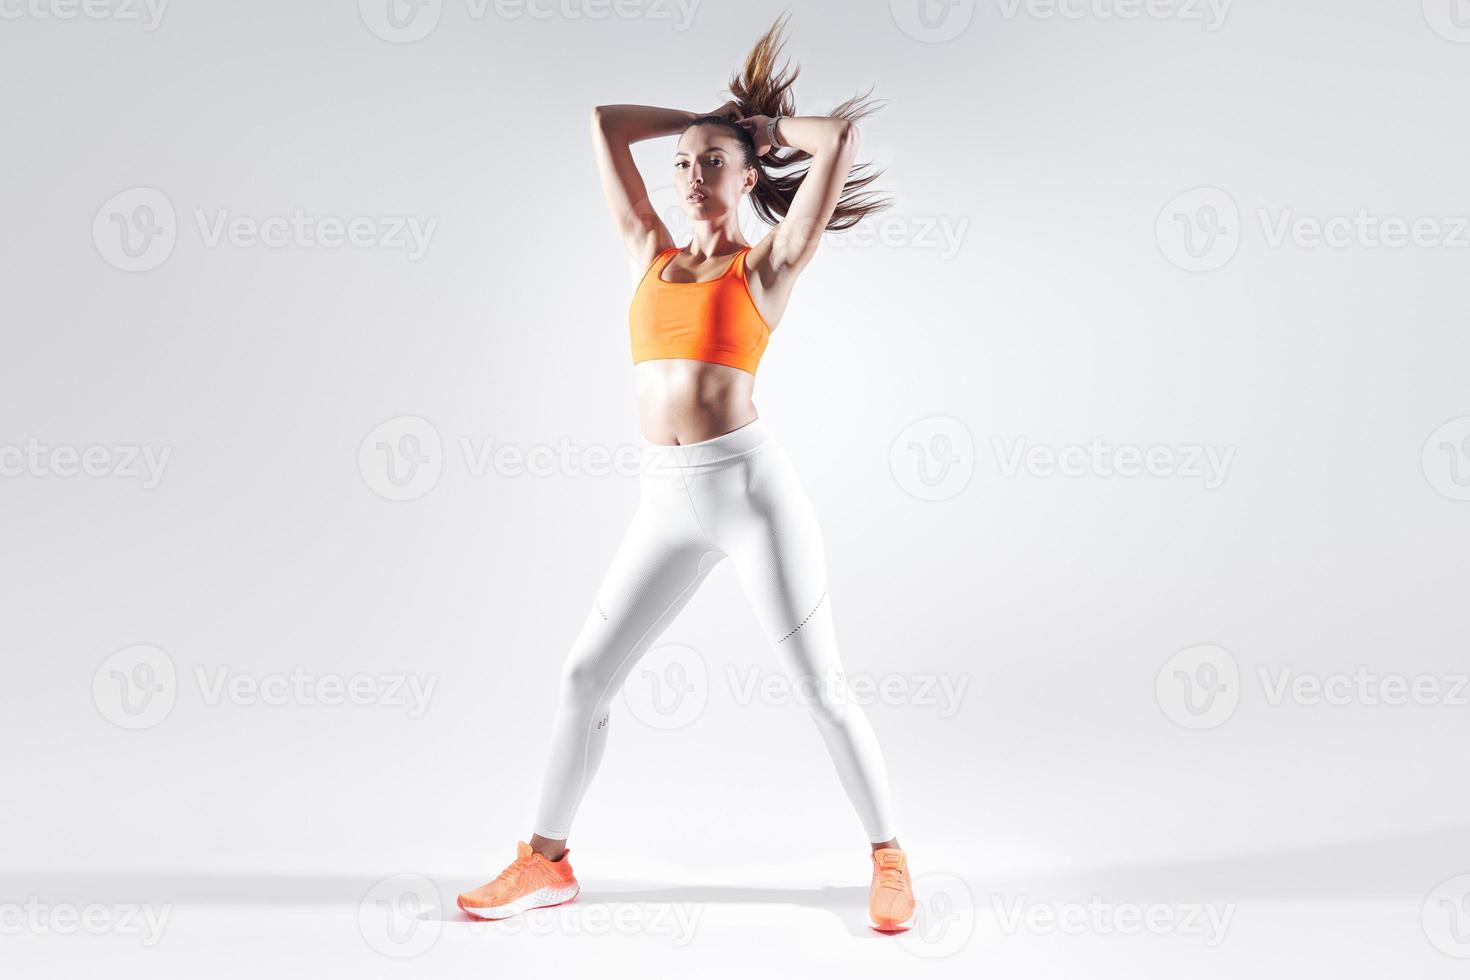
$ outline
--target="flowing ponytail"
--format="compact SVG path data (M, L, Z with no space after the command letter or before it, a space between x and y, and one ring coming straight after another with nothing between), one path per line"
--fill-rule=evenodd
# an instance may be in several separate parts
M787 213L795 194L810 169L810 164L798 170L789 169L812 159L812 155L794 147L772 147L764 157L757 159L751 134L723 117L707 116L696 119L692 125L715 125L734 136L742 147L744 164L758 169L757 183L750 195L756 214L767 223L775 226ZM775 61L784 43L780 38L784 15L755 43L739 74L731 78L729 89L744 116L796 116L791 87L800 72L799 66L789 73L776 70ZM869 164L858 164L852 168L853 176L844 183L842 192L824 231L844 230L858 224L864 217L892 206L892 200L862 189L882 174L882 170L858 176ZM854 122L874 112L879 107L867 103L864 95L851 97L825 115Z

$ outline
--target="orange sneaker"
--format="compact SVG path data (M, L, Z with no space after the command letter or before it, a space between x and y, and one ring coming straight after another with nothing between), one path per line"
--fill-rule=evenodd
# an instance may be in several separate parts
M491 882L458 896L458 906L471 915L484 919L501 919L535 908L558 905L571 900L581 890L569 861L569 847L560 860L553 862L533 850L526 841L518 841L516 859Z
M872 852L873 871L870 889L869 915L871 926L880 931L899 931L909 928L913 923L916 904L912 891L905 854L900 848L884 847Z

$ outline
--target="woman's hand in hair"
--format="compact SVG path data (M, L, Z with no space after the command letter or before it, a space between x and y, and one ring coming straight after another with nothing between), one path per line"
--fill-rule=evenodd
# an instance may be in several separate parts
M768 125L770 117L763 115L755 115L735 120L737 124L748 131L754 144L757 157L762 157L768 153L772 147L768 134Z
M716 109L704 115L717 116L733 122L737 121L740 117L741 111L739 104L733 100L729 100Z

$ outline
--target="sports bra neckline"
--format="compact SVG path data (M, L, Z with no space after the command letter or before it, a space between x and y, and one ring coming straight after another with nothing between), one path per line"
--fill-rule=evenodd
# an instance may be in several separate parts
M712 279L687 282L674 282L663 279L662 272L671 263L672 257L669 253L677 253L683 250L678 246L670 246L660 255L655 272L655 277L660 284L668 286L687 286L710 285L723 281L731 275L744 253L750 251L753 246L745 246L736 251L733 257L719 276Z

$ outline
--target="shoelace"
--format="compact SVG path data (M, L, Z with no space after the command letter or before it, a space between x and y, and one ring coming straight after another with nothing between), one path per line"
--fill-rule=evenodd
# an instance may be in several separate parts
M509 866L500 873L495 880L496 883L514 884L518 881L520 874L530 868L533 860L532 856L519 857Z
M902 865L878 863L876 867L880 887L889 887L901 889L906 888L907 871Z

